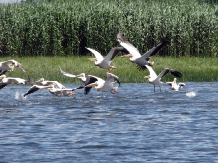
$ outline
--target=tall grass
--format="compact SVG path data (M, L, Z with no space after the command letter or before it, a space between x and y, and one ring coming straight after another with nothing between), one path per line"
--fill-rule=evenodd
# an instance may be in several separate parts
M100 0L94 0L92 1L86 0L62 1L51 3L39 2L41 3L28 3L18 4L0 5L0 56L56 56L85 55L89 52L85 51L85 47L91 47L105 54L109 51L111 47L120 46L116 40L116 35L119 30L143 53L165 38L170 39L170 45L159 53L163 56L175 56L216 57L218 54L217 38L218 28L218 5L188 0L184 1L176 0L178 1L168 0L163 1L125 0L116 0L118 1L108 0L104 1Z
M59 57L44 57L15 57L14 59L21 63L24 67L26 69L26 73L22 72L19 68L15 68L15 71L7 73L7 76L26 78L24 79L32 78L36 80L43 77L48 80L55 80L59 81L63 83L81 83L80 79L75 79L66 77L60 73L59 66L65 71L74 74L79 74L83 72L90 75L94 75L100 77L104 79L106 78L106 72L110 71L94 66L92 62L87 61L88 56ZM154 71L158 74L166 67L172 68L181 72L182 72L183 76L180 80L179 78L178 81L185 81L183 82L192 81L201 82L205 81L207 82L218 81L218 76L217 74L218 70L217 61L218 63L218 58L214 58L184 57L174 58L176 57L153 57L152 59L155 63L153 67ZM142 83L147 82L147 79L144 79L144 76L149 74L148 70L143 71L139 71L134 63L132 63L127 59L123 59L118 56L113 60L112 64L118 68L110 72L118 76L121 83ZM169 81L173 80L174 76L167 74L161 81ZM10 57L5 57L0 60L6 60L11 59Z

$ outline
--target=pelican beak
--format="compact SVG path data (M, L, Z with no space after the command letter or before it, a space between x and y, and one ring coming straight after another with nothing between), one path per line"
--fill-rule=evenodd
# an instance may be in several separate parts
M44 80L42 79L37 80L39 81L35 81L38 82L42 82Z
M111 66L107 69L110 71L117 68L118 67Z
M132 54L129 54L121 56L121 58L129 58L133 57Z
M98 60L95 58L89 58L86 60L90 60L88 61L94 62Z
M144 78L149 79L150 77L150 75L146 76L144 76Z
M94 87L99 85L96 83L92 83L85 86L86 87Z

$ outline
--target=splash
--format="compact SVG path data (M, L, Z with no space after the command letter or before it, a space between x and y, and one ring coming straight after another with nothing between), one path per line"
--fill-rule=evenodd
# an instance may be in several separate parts
M190 92L186 92L186 96L189 97L195 97L196 95L196 93L192 91Z
M19 92L16 92L15 95L15 99L17 99L17 101L20 97L20 96Z

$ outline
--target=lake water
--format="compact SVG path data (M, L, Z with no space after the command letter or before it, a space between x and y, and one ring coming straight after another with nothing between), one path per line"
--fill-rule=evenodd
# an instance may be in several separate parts
M163 92L153 92L153 85L147 83L133 84L121 84L118 94L112 94L108 92L96 92L93 88L88 95L83 95L83 90L78 90L74 97L57 97L51 94L46 90L41 90L24 98L22 96L31 86L9 86L0 90L0 162L26 162L33 163L46 162L59 163L86 162L171 162L197 162L212 163L218 162L218 84L214 82L210 83L203 82L199 83L187 82L185 87L178 91L171 91L168 85L162 83L162 88ZM74 88L79 85L70 84L65 86Z

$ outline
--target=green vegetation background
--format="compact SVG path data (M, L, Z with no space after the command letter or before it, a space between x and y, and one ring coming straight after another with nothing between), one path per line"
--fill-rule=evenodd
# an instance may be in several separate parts
M64 82L72 82L72 79L61 76L58 67L60 65L63 69L72 73L79 73L84 72L105 78L105 74L106 70L102 70L87 61L86 58L92 56L84 47L90 47L106 55L112 47L120 46L116 39L116 35L119 29L128 40L138 48L142 54L159 43L162 39L166 38L170 41L169 45L161 50L156 57L152 57L151 61L155 61L154 69L158 74L164 67L170 67L183 72L184 76L181 80L186 81L217 81L217 74L218 70L217 66L218 42L218 7L217 3L205 3L205 1L185 0L179 0L175 1L167 0L104 0L90 0L59 1L51 2L37 2L17 4L0 5L0 54L2 61L8 59L15 58L24 65L28 73L23 73L17 69L15 73L10 73L11 76L28 77L38 78L43 77L53 80L61 79ZM145 82L143 76L149 73L146 71L138 71L135 66L127 60L116 57L112 63L119 68L112 72L124 80L122 82ZM167 80L172 80L172 75L164 79Z

